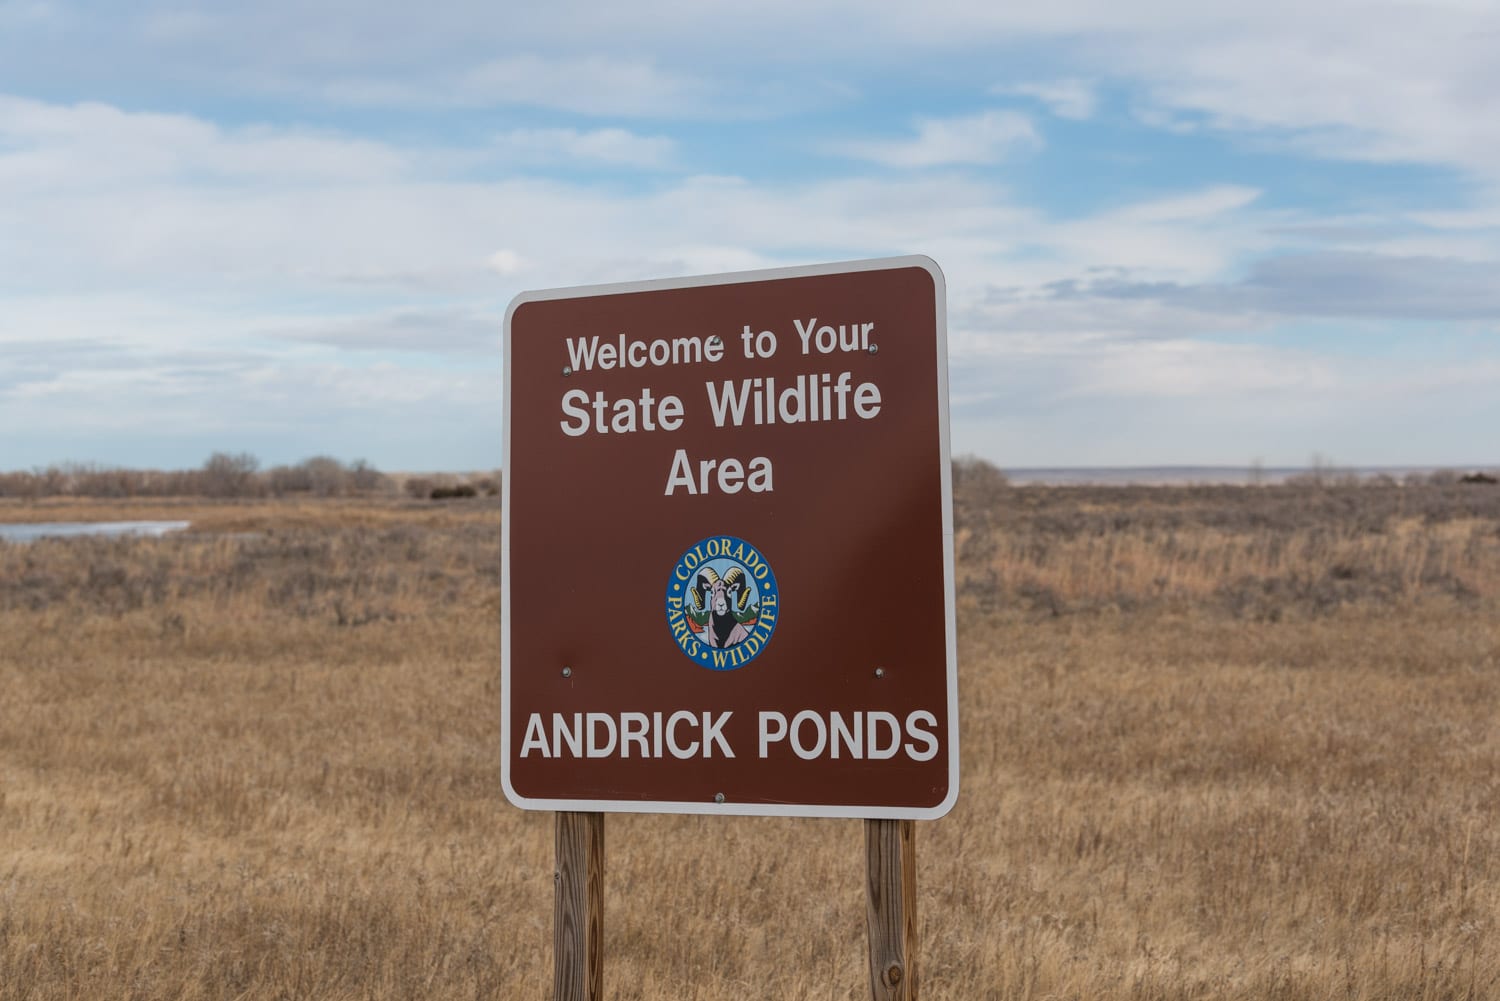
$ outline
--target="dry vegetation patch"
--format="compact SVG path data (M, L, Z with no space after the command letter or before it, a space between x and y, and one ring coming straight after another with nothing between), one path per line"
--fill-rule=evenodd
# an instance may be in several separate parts
M1053 614L1092 609L1136 610L1147 607L1223 610L1241 618L1277 620L1286 615L1304 619L1351 605L1393 607L1436 596L1466 601L1500 596L1500 489L1491 485L1370 483L1335 486L1220 487L1009 488L999 481L959 491L955 511L962 591L986 611L1019 607Z
M1011 489L995 476L959 478L963 796L948 819L918 825L922 995L934 999L1480 999L1500 996L1500 491L1481 486L1152 490ZM70 507L80 518L185 517L193 530L162 539L72 539L0 547L0 998L546 998L550 986L551 818L505 805L498 783L498 508L481 500L410 503L389 499ZM861 827L855 822L612 815L607 821L606 994L620 998L865 997Z

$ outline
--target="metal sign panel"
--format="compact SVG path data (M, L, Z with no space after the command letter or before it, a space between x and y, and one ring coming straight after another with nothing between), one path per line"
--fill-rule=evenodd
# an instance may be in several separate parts
M502 776L507 798L522 808L932 819L949 811L958 793L958 747L944 279L930 258L910 257L671 280L522 293L506 316L502 684Z

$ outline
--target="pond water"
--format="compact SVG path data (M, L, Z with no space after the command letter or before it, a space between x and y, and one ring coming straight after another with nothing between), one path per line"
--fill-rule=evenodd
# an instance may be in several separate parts
M4 523L0 523L0 541L27 542L42 538L70 537L100 535L105 536L139 535L158 536L188 528L190 521L121 521L112 522Z

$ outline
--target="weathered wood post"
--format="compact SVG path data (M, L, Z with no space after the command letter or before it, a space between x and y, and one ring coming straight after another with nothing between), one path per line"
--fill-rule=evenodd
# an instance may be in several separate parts
M867 865L867 929L871 1001L916 1001L918 994L917 961L917 924L914 825L913 820L865 820L865 833Z
M555 842L556 853L554 923L554 1001L599 1001L603 998L602 971L604 836L604 814L597 812L577 812L559 811L556 815Z

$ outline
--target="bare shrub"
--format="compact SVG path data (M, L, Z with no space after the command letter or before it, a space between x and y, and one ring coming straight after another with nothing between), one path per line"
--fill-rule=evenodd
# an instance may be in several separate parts
M305 494L317 497L340 497L386 493L394 489L390 479L364 460L358 460L348 466L331 456L313 456L294 466L284 466L273 469L270 475L270 490L277 496Z
M259 459L248 453L214 452L199 469L169 471L132 469L80 463L65 463L23 472L0 473L0 497L35 499L44 497L151 498L203 496L223 499L304 494L323 497L373 495L392 491L390 479L362 459L348 465L328 456L313 457L293 466L279 466L261 473Z
M357 459L348 468L348 481L350 489L355 493L364 495L388 491L391 483L386 477L364 459Z
M260 492L255 474L259 468L259 459L248 453L234 453L216 452L203 464L201 492L209 497L248 497Z
M316 496L325 497L342 496L347 492L350 485L349 470L338 460L329 456L316 456L303 461L301 465L306 472L310 490Z
M1009 482L1001 470L984 459L972 455L956 456L952 462L952 482L955 495L962 493L979 497L992 497L1009 487Z

